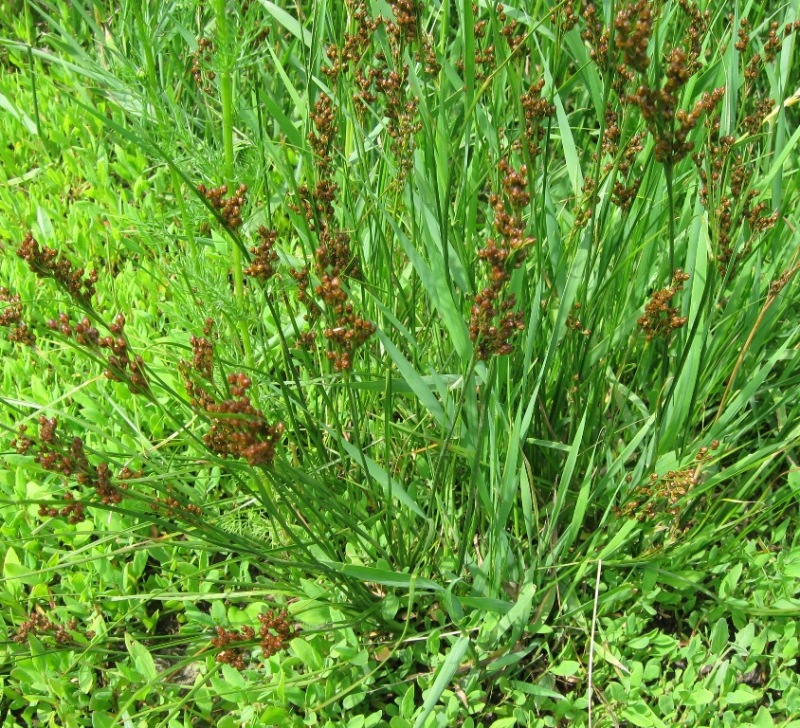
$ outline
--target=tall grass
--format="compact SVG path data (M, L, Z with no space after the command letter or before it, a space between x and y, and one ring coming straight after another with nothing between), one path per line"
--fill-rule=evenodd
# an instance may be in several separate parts
M357 624L357 637L388 636L393 651L437 625L451 644L415 723L421 727L464 662L533 681L540 655L583 656L592 619L633 607L636 590L678 622L686 616L676 594L749 616L765 606L730 598L709 584L708 553L722 542L742 542L783 517L795 497L786 480L798 435L797 322L796 135L790 98L796 79L794 12L789 6L729 18L722 5L684 2L540 6L457 3L238 3L216 0L214 4L25 3L40 35L32 39L23 18L5 28L7 60L34 90L43 77L68 91L117 164L143 158L154 181L129 197L131 237L79 244L59 220L48 221L28 202L9 214L17 245L27 234L98 275L96 295L81 293L39 253L3 263L9 332L34 331L37 344L6 363L5 424L20 454L7 458L12 467L44 479L43 492L14 498L14 508L41 507L38 534L68 528L50 513L86 516L94 540L114 534L145 554L169 541L192 564L242 563L241 578L218 566L204 588L246 602L252 592L302 600L294 612L327 607L326 630ZM26 131L40 158L57 165L59 149L47 146L58 111L42 109L39 132ZM49 372L39 392L8 382L22 370ZM30 96L7 104L18 121L31 117ZM74 333L82 316L111 344ZM204 598L176 576L173 591ZM108 492L98 486L98 466L111 472ZM113 270L128 262L125 285L116 285ZM29 593L15 620L39 602ZM55 437L38 417L57 418ZM74 437L82 438L85 461L74 453ZM58 563L81 563L62 551Z

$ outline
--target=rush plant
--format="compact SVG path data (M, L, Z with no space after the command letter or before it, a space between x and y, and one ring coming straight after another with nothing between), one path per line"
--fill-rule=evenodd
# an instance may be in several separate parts
M217 0L213 3L30 2L3 23L3 166L8 188L0 191L2 410L6 457L2 477L5 549L0 615L10 634L0 671L4 717L81 725L539 725L756 721L760 705L782 719L792 717L795 685L767 635L757 653L755 630L786 630L800 610L796 586L743 592L737 584L795 568L770 551L783 541L794 554L798 419L797 229L796 34L800 28L790 5L734 11L717 2L420 3L412 0L282 3ZM774 682L705 677L734 652L739 676L769 652ZM683 671L686 701L667 701L662 670ZM636 639L653 653L648 668L634 668ZM65 719L64 698L98 717ZM83 153L64 132L84 119Z

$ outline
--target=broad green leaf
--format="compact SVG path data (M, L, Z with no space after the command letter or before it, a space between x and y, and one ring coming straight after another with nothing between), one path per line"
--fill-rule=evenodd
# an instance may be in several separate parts
M131 637L129 633L125 633L125 641L126 647L133 661L134 666L137 671L148 684L156 681L158 674L152 655L142 644Z
M446 658L438 670L433 685L425 693L422 709L415 721L414 728L422 728L445 690L449 685L470 645L470 639L462 635L452 646Z

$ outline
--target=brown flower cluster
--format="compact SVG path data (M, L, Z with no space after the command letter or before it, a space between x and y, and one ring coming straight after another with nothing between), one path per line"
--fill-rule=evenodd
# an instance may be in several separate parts
M603 21L602 2L599 10L595 3L590 0L581 0L581 14L585 23L585 27L581 33L582 40L589 45L591 59L601 67L605 67L609 57L609 33Z
M469 328L470 337L476 346L476 357L481 360L487 360L492 356L509 354L514 350L510 341L516 333L524 328L523 316L514 310L516 303L515 294L509 294L507 290L511 270L522 265L528 248L536 241L532 237L525 237L525 226L520 217L520 211L530 203L530 197L526 189L527 169L523 164L517 172L503 159L498 166L504 174L502 185L507 203L500 195L491 195L490 202L495 212L494 227L498 235L497 240L490 238L477 256L489 267L488 286L475 295Z
M162 496L157 496L149 505L150 509L154 511L158 514L162 514L167 517L172 517L189 514L198 518L203 515L202 508L194 504L181 502L172 492L168 485L166 495Z
M266 660L286 647L291 639L297 634L297 630L290 622L286 611L275 612L271 610L264 614L259 614L258 618L261 624L258 633L259 643L262 653L262 658ZM256 639L256 630L248 625L244 625L238 630L231 630L220 627L216 628L217 636L211 639L212 646L221 650L216 657L217 662L230 665L240 671L245 668L244 657L244 650L239 645Z
M108 328L112 335L102 337L87 316L73 325L67 313L60 313L58 319L52 319L47 322L48 329L59 332L65 337L74 338L78 344L91 350L96 354L100 354L102 349L107 349L110 353L106 356L107 368L104 375L112 381L125 382L132 394L146 394L150 389L146 378L144 362L140 355L132 355L127 341L124 335L125 319L123 314L118 314Z
M314 126L307 139L316 155L316 165L320 180L313 195L309 194L307 188L301 188L301 194L305 195L306 218L314 222L319 244L314 253L314 272L319 282L314 288L315 301L309 295L310 273L307 267L291 272L298 285L298 298L306 307L308 318L312 328L323 316L327 325L322 333L332 347L326 354L337 372L352 369L354 352L376 331L374 324L357 315L344 284L346 278L359 278L361 274L358 257L352 252L350 234L338 229L333 205L338 187L331 179L333 165L332 148L337 129L331 99L323 94L317 101L312 119ZM300 343L310 349L314 342L313 330L301 335Z
M508 20L503 4L497 5L498 19L502 26L499 33L505 38L512 52L516 51L524 41L526 36L526 32L524 26L515 19Z
M35 462L45 470L60 474L66 478L73 478L80 486L93 489L100 502L106 505L118 504L122 499L122 491L128 487L123 481L115 485L112 481L108 465L103 462L94 467L90 462L85 452L83 440L77 436L67 443L58 432L58 424L56 418L48 418L42 415L38 420L39 429L38 436L34 438L26 434L27 425L20 425L17 436L11 442L11 446L20 454L33 454ZM74 499L72 492L67 492L64 497L67 503L59 508L40 505L39 515L43 517L63 517L73 524L85 520L85 503ZM124 476L118 479L124 481Z
M77 619L71 618L65 623L53 622L42 610L32 610L29 616L18 628L12 639L16 643L20 644L26 641L29 635L40 637L45 635L53 637L57 645L64 645L73 642L71 632L75 632L77 628ZM94 632L87 632L86 637L90 639L94 636Z
M475 80L480 82L485 80L494 68L496 61L495 46L484 42L487 33L488 23L487 18L475 21L473 26L474 46L475 44L473 62ZM455 63L457 69L463 74L465 68L465 64L464 60L460 58ZM473 3L472 6L473 17L477 18L479 11L478 5Z
M689 112L678 108L680 90L690 78L686 52L680 48L675 48L665 58L665 82L662 88L656 89L641 85L634 94L627 96L628 102L638 107L656 141L654 154L658 161L670 166L680 161L694 149L694 143L688 140L689 133L695 128L703 113L710 115L722 99L725 91L723 86L709 93L705 92Z
M214 71L203 71L202 63L210 63L213 55L214 49L212 41L204 36L197 39L197 49L192 55L192 60L191 73L197 85L204 93L211 93L211 86L210 82L214 80L215 76Z
M562 35L567 33L578 24L580 10L576 9L574 0L570 0L567 2L563 2L555 5L551 11L550 18L551 23L558 31Z
M648 48L654 19L652 5L650 0L638 0L622 8L615 17L615 45L621 53L625 64L638 73L645 74L649 66Z
M262 411L253 406L246 392L252 383L246 375L240 373L229 375L228 380L232 397L221 401L216 401L202 389L202 399L198 401L194 398L195 392L190 390L191 403L205 409L211 420L211 428L203 439L207 447L213 452L223 458L231 457L244 459L252 466L268 466L274 461L276 446L284 430L284 425L280 422L271 426Z
M571 329L580 333L585 336L590 336L592 332L591 329L585 328L583 323L578 314L583 305L577 300L573 305L573 310L567 315L566 322L566 326Z
M9 290L4 287L0 287L0 301L7 304L0 312L0 326L9 329L8 338L9 341L33 347L36 342L36 336L29 326L22 320L23 308L21 303L19 294L12 294Z
M197 186L198 192L203 195L210 205L216 211L224 225L231 230L237 230L242 224L241 214L247 200L247 186L243 184L239 185L235 192L228 197L224 197L228 192L228 187L224 184L218 187L209 189L202 183Z
M773 227L778 221L778 212L770 212L768 203L764 201L756 203L755 199L759 194L758 190L748 189L752 171L742 154L730 159L734 143L734 136L719 136L719 118L711 124L706 148L692 156L701 176L700 200L705 207L713 212L714 231L717 242L717 262L720 275L724 276L732 272L735 261L742 261L747 257L757 236ZM745 236L740 236L739 231L747 230ZM729 173L726 179L724 173L727 168Z
M190 340L193 356L191 364L185 360L180 362L178 368L186 387L190 402L194 406L206 410L215 402L215 397L211 394L201 385L195 382L191 372L194 372L213 386L214 382L213 374L214 362L214 347L211 340L214 321L209 317L205 320L202 337L191 336Z
M228 395L218 396L214 381L214 347L210 340L214 323L213 319L207 318L203 327L203 337L191 336L193 362L183 361L178 365L191 405L205 412L211 421L211 427L202 440L212 452L224 458L231 457L246 460L251 466L271 465L275 457L275 449L284 431L283 423L269 424L263 412L253 405L247 392L251 385L250 379L244 373L230 374L227 379ZM173 498L160 499L163 505L172 510L180 509L198 514L193 506L182 505ZM195 374L207 381L205 385L198 383Z
M649 483L637 487L634 491L633 498L617 511L618 515L624 517L633 517L640 521L654 521L661 520L666 516L673 518L679 514L679 501L699 482L693 467L677 471L670 471L660 478L656 473L651 474Z
M708 31L711 15L709 10L701 11L695 2L688 0L679 0L679 4L688 21L684 39L684 43L688 50L687 57L690 73L694 74L700 70L703 53L703 43Z
M284 649L288 643L298 632L289 619L288 614L285 609L278 612L270 610L263 614L259 614L258 618L261 625L259 632L260 644L262 651L262 657L266 659Z
M646 305L644 314L638 320L638 325L645 333L647 341L651 341L655 337L661 337L668 340L672 332L686 325L688 318L680 316L680 310L670 304L676 293L683 289L683 285L690 275L679 269L674 272L671 286L653 293L650 300Z
M545 121L555 113L555 105L541 97L541 93L544 87L544 78L530 86L526 92L522 95L521 100L525 122L523 140L529 156L531 160L535 159L541 151L541 143L546 133L547 126Z
M606 126L602 146L602 153L612 158L603 167L604 173L608 174L612 172L616 166L619 177L615 180L612 192L612 202L618 207L625 212L629 211L638 193L642 178L634 169L638 155L643 149L646 132L640 131L632 135L619 150L622 142L622 133L619 126L617 113L609 103L605 113L605 120Z
M335 371L346 371L352 368L354 352L377 330L373 323L357 315L342 285L342 276L347 274L354 278L361 274L357 262L351 252L349 235L341 232L331 234L325 229L320 236L320 244L315 253L315 270L320 282L314 289L317 298L324 303L326 319L329 324L323 331L323 335L333 346L325 355L333 364Z
M390 139L390 147L398 161L402 178L411 166L410 150L413 146L413 138L421 127L417 112L417 100L407 91L409 67L404 60L405 48L410 45L414 46L413 56L431 74L439 72L432 40L419 30L418 23L419 3L414 0L400 0L391 4L397 22L393 22L380 16L372 18L363 0L354 3L353 14L355 29L346 35L342 48L332 45L326 49L332 64L321 69L332 81L336 81L341 74L352 71L352 87L356 89L353 99L357 111L363 114L371 107L374 113L387 119L386 129ZM371 49L373 35L379 27L384 27L389 43L389 54L382 48Z
M420 34L419 25L419 14L421 7L419 0L389 0L390 5L398 27L403 40L408 43L412 43L416 41Z
M690 492L700 481L702 467L713 457L712 453L718 449L720 444L719 440L714 440L709 447L701 447L696 456L696 465L674 471L668 471L663 477L655 473L650 474L649 482L634 489L630 499L623 507L614 509L618 517L632 517L638 520L655 522L662 521L667 517L673 519L680 515L679 501Z
M711 204L710 200L716 199L720 192L723 180L723 173L727 163L730 152L735 142L735 138L731 135L720 135L720 116L707 119L706 125L709 129L705 146L691 156L698 170L701 182L699 193L701 203L707 208Z
M272 277L275 273L278 255L274 248L278 235L277 231L268 229L264 226L258 227L259 244L249 249L253 256L248 267L243 270L245 275L252 277L261 282L264 282Z
M381 16L373 20L363 0L355 3L352 12L355 31L345 34L344 43L341 48L333 44L328 46L326 50L331 65L321 67L322 72L334 82L341 73L345 72L352 66L358 66L371 42L372 34L383 22Z
M51 278L64 287L71 297L82 305L88 305L95 293L95 285L98 279L97 271L93 270L84 279L84 268L74 268L73 264L57 251L46 246L40 246L31 233L27 233L17 251L17 255L27 262L30 269L40 278Z
M199 337L191 336L190 341L193 354L192 368L208 381L213 381L214 350L213 345L209 339L205 337Z

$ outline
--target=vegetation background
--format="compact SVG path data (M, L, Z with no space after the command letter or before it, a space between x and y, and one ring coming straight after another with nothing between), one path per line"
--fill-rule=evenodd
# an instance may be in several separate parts
M360 0L283 3L259 0L16 1L0 3L0 305L2 380L0 723L4 726L392 726L800 726L797 620L800 616L798 288L798 4L671 0L537 2Z

